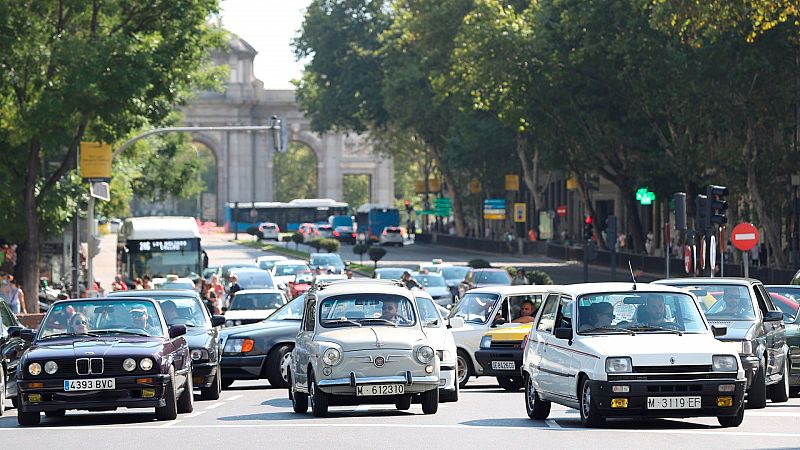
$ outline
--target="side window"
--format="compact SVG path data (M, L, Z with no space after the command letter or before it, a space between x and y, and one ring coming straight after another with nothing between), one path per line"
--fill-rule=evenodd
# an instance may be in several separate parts
M561 298L558 310L557 320L557 324L556 328L573 328L572 316L573 318L572 309L573 301L568 297L565 296Z
M772 296L767 292L763 284L758 284L757 287L758 290L766 301L766 304L769 310L775 311L780 309L775 305L775 304L772 299Z
M538 331L552 333L554 326L559 303L559 296L556 294L550 294L547 298L536 326Z
M528 301L532 302L534 306L533 311L531 315L535 317L542 302L542 295L518 295L507 297L510 305L510 315L511 319L515 319L521 316L520 311L522 306L524 302Z
M429 321L433 320L438 321L438 324L441 325L441 320L438 312L432 301L426 298L417 298L417 304L422 321Z
M316 302L313 300L308 303L306 309L306 313L303 328L304 331L314 331L315 327L316 315Z
M761 310L762 316L766 315L768 308L766 300L757 285L751 287L755 294L759 309Z
M508 322L511 320L509 314L509 298L505 298L502 303L501 308L497 313L498 314Z
M0 300L0 319L2 323L2 328L6 328L12 326L16 324L16 321L12 317L11 313L5 303Z

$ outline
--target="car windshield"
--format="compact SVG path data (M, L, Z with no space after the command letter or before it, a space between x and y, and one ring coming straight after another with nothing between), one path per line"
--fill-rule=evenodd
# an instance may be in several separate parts
M370 293L358 293L332 296L322 300L319 309L321 326L328 328L346 326L412 326L417 322L412 302L404 296L392 294Z
M193 290L195 286L192 282L172 281L168 281L158 286L159 289L178 290Z
M310 271L310 269L307 265L303 264L283 265L285 264L276 264L274 268L275 273L273 274L276 276L291 276L296 274L300 272Z
M441 272L446 281L463 281L470 269L469 267L457 267L445 267L441 268Z
M743 321L752 320L756 317L748 286L716 284L699 284L688 286L683 286L698 297L700 304L708 319L714 321Z
M179 324L185 325L191 327L202 327L208 325L206 314L207 309L202 305L198 299L191 297L175 297L159 296L154 298L159 302L168 326Z
M63 335L104 335L109 334L155 336L164 336L164 328L158 311L153 302L141 299L125 298L110 300L87 300L63 301L56 304L50 308L40 327L38 339L43 339Z
M496 271L474 271L474 283L479 284L488 285L486 284L505 285L511 285L511 279L507 272L503 271Z
M409 269L397 268L385 268L383 269L379 269L375 271L375 278L380 279L398 279L402 278L403 273Z
M238 284L244 289L256 289L260 288L265 289L270 289L275 287L271 276L267 271L256 271L238 272L234 271L238 279Z
M689 294L672 292L614 292L579 296L577 307L578 331L583 334L590 334L644 332L706 332L707 328L697 304Z
M473 293L467 292L451 312L450 317L462 317L465 322L478 323L487 323L494 308L500 296L498 294L486 293Z
M305 303L305 295L300 295L281 307L269 316L265 321L302 320Z
M421 284L425 287L446 287L444 279L441 275L427 274L414 274L412 277Z
M310 264L315 266L322 265L344 265L341 259L338 255L332 254L325 254L321 255L313 255L310 260Z
M774 304L784 313L784 321L788 323L793 323L797 317L800 306L800 286L795 287L777 286L767 286L766 288L770 294Z
M284 304L284 296L280 293L245 293L238 292L234 296L228 311L239 310L255 310L276 309Z
M264 270L270 270L275 266L276 262L277 261L271 260L263 260L258 262L258 268Z

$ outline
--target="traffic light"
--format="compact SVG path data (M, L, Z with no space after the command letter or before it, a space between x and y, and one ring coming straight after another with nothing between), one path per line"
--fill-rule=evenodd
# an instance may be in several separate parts
M725 186L709 185L706 190L706 194L708 201L708 206L709 228L711 224L722 225L727 224L727 220L725 213L728 207L727 201L722 198L728 195L728 190Z
M412 208L411 204L409 200L404 200L404 205L407 212L410 212Z
M708 197L702 194L698 194L695 200L696 211L695 222L695 229L702 234L711 227L710 216L710 206Z
M584 221L584 240L590 240L593 238L594 230L593 220L591 216L586 216L585 220Z

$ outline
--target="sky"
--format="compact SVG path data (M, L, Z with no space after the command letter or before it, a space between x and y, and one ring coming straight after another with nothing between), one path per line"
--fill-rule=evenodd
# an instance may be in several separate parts
M290 42L302 25L304 10L312 0L222 0L221 5L221 16L223 27L241 37L258 51L254 63L255 76L264 82L265 89L293 89L290 80L300 78L303 64L296 61L291 47Z

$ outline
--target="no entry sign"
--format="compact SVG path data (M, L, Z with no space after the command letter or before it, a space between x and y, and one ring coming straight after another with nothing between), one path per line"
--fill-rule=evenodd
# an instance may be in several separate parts
M566 205L561 205L557 207L556 212L558 216L563 217L567 215L567 209Z
M731 233L731 242L736 248L742 251L749 251L759 243L759 233L755 226L750 223L741 223L734 227Z

